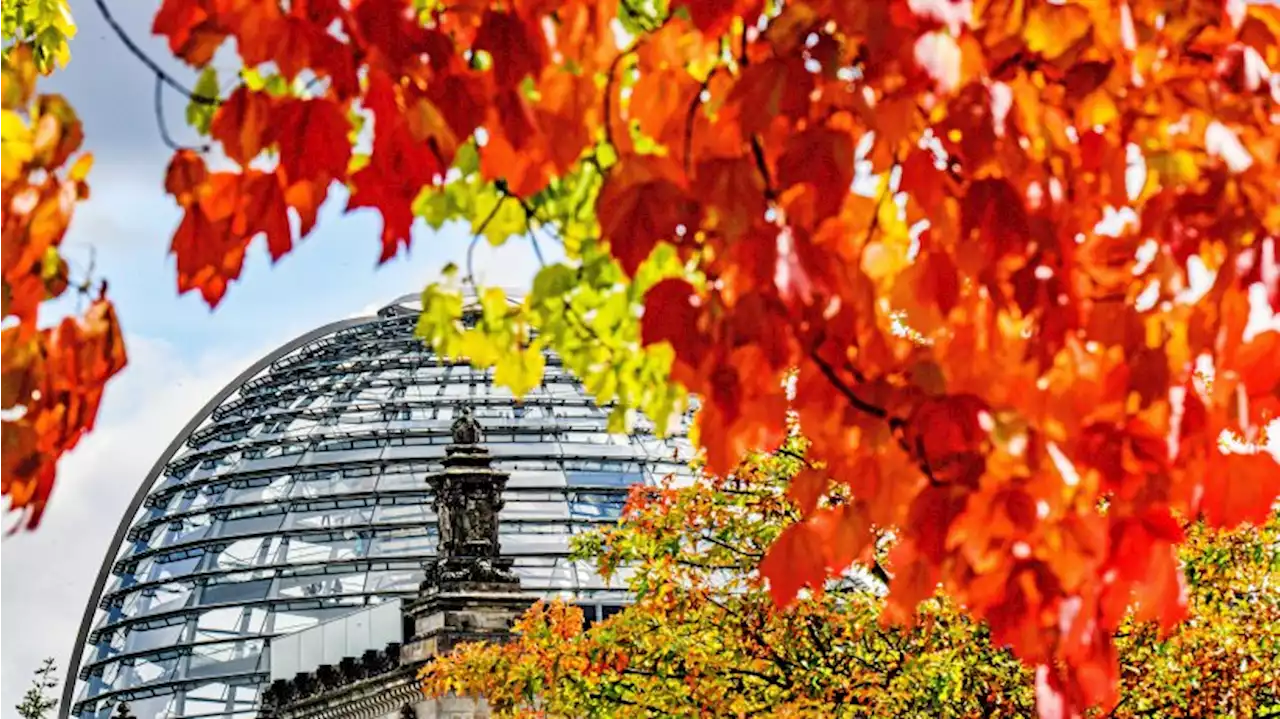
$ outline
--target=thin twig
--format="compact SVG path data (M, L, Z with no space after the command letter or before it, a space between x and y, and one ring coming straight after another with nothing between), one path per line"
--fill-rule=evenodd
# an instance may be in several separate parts
M181 145L175 141L169 131L165 117L163 102L164 85L161 77L157 74L154 92L154 112L162 142L173 151L190 150L203 154L209 152L212 147L208 144L193 146Z
M615 149L617 146L613 139L612 125L612 96L616 80L618 67L625 57L635 50L637 43L633 42L631 46L614 58L609 67L604 93L603 119L605 139L606 143Z
M684 136L684 163L686 176L692 176L692 143L696 113L702 102L702 94L707 91L710 81L721 68L717 66L710 71L695 94L686 114L686 124Z
M466 280L472 287L476 287L474 272L474 251L477 244L490 223L496 216L503 202L509 197L504 193L499 199L489 214L475 230L467 251L466 260L467 276Z
M201 104L218 105L222 102L216 97L209 97L198 95L168 74L133 41L114 17L104 0L94 0L99 11L114 33L132 54L155 74L158 80L187 97L192 101Z

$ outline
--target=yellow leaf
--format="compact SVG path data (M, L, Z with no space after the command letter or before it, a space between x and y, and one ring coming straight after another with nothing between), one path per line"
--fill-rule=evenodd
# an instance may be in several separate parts
M21 175L23 166L32 159L34 153L30 128L18 114L10 110L3 110L0 120L0 162L3 178L6 182L15 179Z
M519 398L541 384L545 367L545 358L539 346L534 345L519 351L505 353L498 359L494 377L494 383L508 388Z
M1158 152L1148 155L1146 159L1148 168L1158 176L1161 187L1174 187L1195 182L1200 176L1199 167L1194 154L1186 150L1175 150Z
M459 351L473 366L485 368L493 366L500 359L500 353L486 334L477 330L471 330L463 333L459 345Z
M1045 3L1036 5L1030 12L1024 32L1029 50L1043 55L1046 59L1053 60L1064 54L1091 29L1091 19L1087 10L1077 5L1053 5Z
M76 159L69 171L68 176L72 181L81 182L85 180L93 165L94 158L91 153L85 153Z

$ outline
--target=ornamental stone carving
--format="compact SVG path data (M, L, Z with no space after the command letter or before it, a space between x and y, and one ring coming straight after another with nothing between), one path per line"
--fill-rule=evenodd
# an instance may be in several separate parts
M481 443L483 435L481 426L474 416L472 408L468 405L462 405L459 415L452 424L452 442L456 445L476 445Z
M498 512L503 508L502 494L509 476L492 467L488 450L479 444L483 431L469 408L464 406L453 424L453 443L447 447L443 470L428 477L427 481L434 492L433 508L436 514L439 535L436 560L427 567L423 590L430 590L460 583L509 584L517 581L510 570L511 560L500 556Z

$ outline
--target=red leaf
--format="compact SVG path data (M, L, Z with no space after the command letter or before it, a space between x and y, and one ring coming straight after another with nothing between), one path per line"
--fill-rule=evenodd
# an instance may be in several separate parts
M240 275L248 238L235 231L236 216L241 205L240 187L241 175L223 172L211 174L208 184L209 190L195 203L188 207L172 241L171 250L176 257L179 293L198 289L209 306L216 307L225 294L229 282Z
M823 538L824 554L829 572L834 575L842 572L861 557L872 545L875 539L871 521L864 505L860 503L847 503L835 508L821 510L810 519L815 531Z
M192 66L201 67L207 64L227 36L227 32L214 19L215 0L165 0L153 20L152 33L169 37L169 46L172 52Z
M1001 257L1021 251L1028 239L1029 229L1027 215L1022 198L1017 191L1007 180L995 178L977 180L970 187L963 200L961 222L963 237L980 237L984 244L987 261L994 261Z
M266 235L269 253L274 262L290 251L292 244L291 232L282 180L278 172L268 173L256 173L246 177L244 190L245 206L241 216L244 224L243 229L236 229L250 240L260 232Z
M989 432L983 425L983 418L986 414L986 404L980 399L970 394L926 398L914 411L909 421L912 444L918 448L936 481L959 483L974 487L985 466L985 450Z
M351 155L351 148L348 135L352 127L338 103L324 99L295 100L288 102L276 115L279 141L280 159L288 184L305 181L326 183L330 180L345 178Z
M375 116L373 151L369 164L351 177L352 192L348 202L348 210L363 207L376 208L383 216L380 262L385 262L395 256L401 246L409 246L413 220L412 203L424 186L433 182L442 169L437 159L426 144L415 139L402 113L405 105L402 93L407 91L400 87L385 72L370 73L365 103Z
M649 345L664 341L670 342L679 358L693 358L702 348L704 339L698 325L699 312L696 290L684 279L669 278L661 281L649 289L645 295L645 310L641 320L641 336L643 345Z
M538 77L547 62L548 51L545 37L538 26L512 13L497 11L491 8L486 12L474 42L474 48L488 52L492 58L494 78L498 89L515 89L526 76Z
M737 240L755 224L764 220L767 205L764 194L765 187L763 179L753 158L748 154L730 158L713 158L699 163L696 170L696 184L705 214L704 226L721 234L727 239Z
M761 574L769 579L769 589L775 603L780 607L788 606L804 586L809 586L820 592L828 577L840 574L869 547L873 539L871 524L862 506L858 504L846 504L836 507L823 508L808 519L788 526L771 546L760 565Z
M959 487L928 486L917 495L910 508L905 530L913 540L919 554L932 563L941 564L948 552L947 540L952 525L965 510L971 493Z
M612 255L618 259L627 273L633 276L641 263L646 259L659 241L675 239L679 225L691 226L695 216L678 170L660 157L635 155L623 158L606 179L597 199L597 212L603 236L609 243Z
M815 127L790 136L778 165L777 174L780 191L801 184L812 186L816 201L814 205L815 215L808 229L816 228L822 221L838 212L851 188L854 174L854 140L848 132L827 127Z
M679 8L686 8L694 25L703 33L710 36L720 35L728 31L735 17L753 18L759 14L761 3L757 0L681 0L673 3L671 8L673 12Z
M797 55L784 58L773 58L747 67L731 91L728 102L737 111L737 118L745 134L750 135L764 132L776 117L780 116L795 119L807 116L810 105L809 97L814 87L814 77L805 69L803 57Z

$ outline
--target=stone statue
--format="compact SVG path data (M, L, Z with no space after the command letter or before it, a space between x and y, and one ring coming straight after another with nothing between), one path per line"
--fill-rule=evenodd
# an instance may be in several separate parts
M475 445L480 443L482 437L481 426L474 417L471 406L463 406L458 417L454 421L451 428L452 432L452 442L456 445Z

